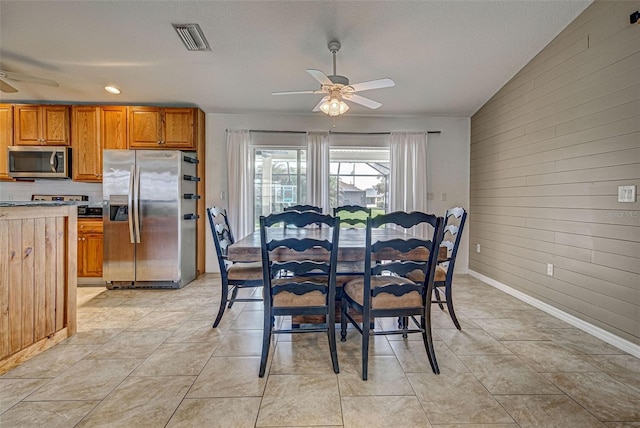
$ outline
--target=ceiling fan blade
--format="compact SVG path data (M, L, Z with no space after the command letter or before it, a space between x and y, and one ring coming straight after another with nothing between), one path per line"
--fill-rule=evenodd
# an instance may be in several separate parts
M0 71L0 76L5 78L11 80L41 84L54 87L58 87L59 85L58 83L52 80L30 76L18 73L9 72L5 71Z
M303 94L314 94L323 93L325 92L314 90L304 90L302 91L290 91L276 92L272 92L272 95L284 95Z
M350 85L353 89L354 92L376 89L391 87L395 86L395 82L389 78L380 79L364 82L358 83Z
M321 111L320 109L320 105L330 97L326 96L322 98L312 110L312 112L317 112Z
M0 81L0 92L9 93L14 93L18 92L18 90L7 83L1 80Z
M376 109L382 106L382 104L376 101L360 96L355 94L351 94L350 96L345 95L344 99L362 105L371 109Z
M307 69L306 71L319 82L323 85L333 85L333 82L327 77L325 73L319 70L313 69Z

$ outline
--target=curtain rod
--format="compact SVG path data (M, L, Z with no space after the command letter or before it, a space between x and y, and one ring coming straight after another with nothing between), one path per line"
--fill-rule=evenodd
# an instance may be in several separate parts
M343 132L329 131L329 134L342 135L390 135L392 132ZM268 130L249 130L249 132L256 133L273 133L296 134L306 134L306 131L290 131ZM441 131L427 131L427 134L433 134L437 135L441 134ZM228 133L229 129L226 130Z

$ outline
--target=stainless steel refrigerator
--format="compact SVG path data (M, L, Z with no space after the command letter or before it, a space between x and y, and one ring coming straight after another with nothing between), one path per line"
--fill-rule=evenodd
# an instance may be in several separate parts
M146 287L179 288L193 280L196 275L196 201L198 197L196 189L198 179L196 168L198 160L195 152L156 150L103 150L103 193L104 245L103 278L107 283L107 288Z

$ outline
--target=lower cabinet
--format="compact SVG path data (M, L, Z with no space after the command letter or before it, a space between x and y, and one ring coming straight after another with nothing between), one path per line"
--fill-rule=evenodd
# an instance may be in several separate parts
M78 257L77 266L78 264L77 277L102 277L103 255L103 222L99 219L90 219L78 218L78 246L77 244Z

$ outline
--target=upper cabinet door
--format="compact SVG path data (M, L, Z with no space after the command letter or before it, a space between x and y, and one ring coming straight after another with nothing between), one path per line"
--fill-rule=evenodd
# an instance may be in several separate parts
M64 146L69 145L69 106L64 106L16 105L14 111L14 145L47 145Z
M72 145L73 151L72 155L73 169L72 167L73 180L81 181L98 182L102 181L102 147L100 139L100 108L95 106L74 106L72 109Z
M128 149L127 128L127 107L121 106L103 106L101 109L101 140L103 149Z
M130 107L129 120L129 134L130 138L129 145L130 148L149 148L156 149L162 147L161 138L161 109L152 107Z
M7 148L13 144L13 109L12 105L4 104L0 104L0 180L11 180L11 178L8 174L8 167Z
M194 149L194 109L186 108L164 108L163 127L164 134L163 137L163 147L175 149Z
M195 109L189 108L164 108L142 107L131 107L129 115L129 148L168 149L194 149L194 115Z

